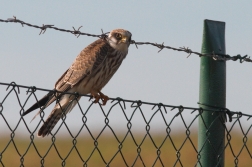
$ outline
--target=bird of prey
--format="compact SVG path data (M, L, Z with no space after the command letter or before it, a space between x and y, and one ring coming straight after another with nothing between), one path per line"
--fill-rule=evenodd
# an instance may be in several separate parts
M128 48L130 44L132 35L129 31L122 29L116 29L111 31L107 37L102 39L99 39L95 41L82 50L68 70L59 78L55 85L54 90L62 92L72 93L76 92L80 94L90 94L95 99L94 102L97 103L100 99L104 106L109 98L101 92L102 88L106 85L118 69L128 52ZM56 100L55 106L46 120L38 132L38 136L43 137L50 134L52 130L60 118L64 117L66 114L70 112L77 103L80 97L77 98L73 95L61 93L57 92L57 97L54 93L50 92L32 106L21 115L23 116L38 108L39 108L39 112L35 115L33 119L43 110Z

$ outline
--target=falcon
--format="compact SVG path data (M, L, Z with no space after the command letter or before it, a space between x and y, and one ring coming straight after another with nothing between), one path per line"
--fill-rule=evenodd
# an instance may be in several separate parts
M57 94L50 92L32 106L21 115L24 116L37 108L41 109L37 113L32 120L42 111L56 100L55 106L46 120L38 132L38 137L43 137L50 134L57 122L73 109L81 97L76 97L70 93L89 94L94 98L94 103L98 103L101 99L101 101L104 106L109 98L101 92L102 88L106 85L118 69L126 56L128 52L128 48L130 44L132 35L129 31L122 29L116 29L111 31L107 37L102 39L99 39L95 41L82 50L68 70L59 78L55 85L54 90L59 91Z

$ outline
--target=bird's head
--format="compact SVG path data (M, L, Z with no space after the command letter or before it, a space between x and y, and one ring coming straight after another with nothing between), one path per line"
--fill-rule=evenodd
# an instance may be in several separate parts
M108 41L110 44L110 46L117 50L122 51L128 51L128 48L130 44L132 34L128 31L123 29L114 29L116 30L112 30L109 34L108 37Z

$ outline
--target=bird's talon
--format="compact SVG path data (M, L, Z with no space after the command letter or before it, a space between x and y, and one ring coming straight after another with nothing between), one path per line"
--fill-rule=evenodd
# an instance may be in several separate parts
M94 103L98 103L101 97L98 95L93 98L95 98Z
M99 92L101 99L103 103L102 105L106 105L106 104L109 99L109 97L100 92Z
M92 91L90 99L89 100L89 101L94 98L96 99L92 102L97 103L98 103L101 98L101 96L97 93L93 93Z
M107 102L107 100L102 100L103 102L103 104L101 105L105 106Z

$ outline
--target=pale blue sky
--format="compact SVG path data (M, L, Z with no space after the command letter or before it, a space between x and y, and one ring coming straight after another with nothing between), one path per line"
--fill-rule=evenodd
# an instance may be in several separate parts
M229 55L244 54L252 55L252 21L251 1L233 1L228 0L207 2L198 0L191 1L69 1L24 1L5 1L0 8L0 19L6 19L15 16L19 19L36 25L51 24L61 28L70 29L83 26L80 31L95 34L100 34L102 29L106 32L116 28L123 28L129 30L133 35L132 39L141 42L156 42L175 47L185 46L200 53L202 38L203 20L208 19L226 22L226 50ZM126 59L109 84L103 89L104 93L111 97L121 97L127 99L147 101L175 105L197 107L199 86L199 68L200 57L193 55L186 59L187 53L164 50L157 54L158 48L145 45L136 50L135 45L131 45ZM82 36L78 38L71 34L48 29L44 34L39 36L39 30L18 24L10 23L0 23L1 38L0 43L0 65L1 69L0 82L9 82L14 81L18 84L52 89L55 82L71 64L80 51L97 38ZM251 114L252 102L252 63L229 62L227 64L227 105L229 109ZM5 88L1 87L0 92L0 100L5 95Z

